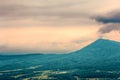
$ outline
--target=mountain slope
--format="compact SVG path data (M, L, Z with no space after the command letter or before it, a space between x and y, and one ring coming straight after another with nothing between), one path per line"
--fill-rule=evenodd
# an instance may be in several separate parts
M89 45L80 50L77 51L72 53L72 55L78 55L82 56L91 57L89 56L96 58L96 57L102 59L102 58L106 58L116 56L120 56L120 42L110 41L112 40L101 39L99 39Z
M113 64L119 67L120 60L119 56L120 58L120 43L118 42L113 41L104 39L99 39L89 45L80 50L76 51L66 55L63 57L57 60L52 62L53 63L49 63L49 67L50 65L52 69L53 68L63 68L61 69L68 68L68 69L79 67L79 68L82 67L86 67L84 66L91 67L100 67L105 66L107 67L111 65L112 66ZM52 66L52 65L56 64L59 66Z
M95 54L97 51L110 51L108 52L109 54L115 52L113 51L118 52L120 51L120 42L113 41L105 39L99 39L94 42L90 44L82 49L75 52L73 53L78 53L82 51L89 52L94 52L95 50Z

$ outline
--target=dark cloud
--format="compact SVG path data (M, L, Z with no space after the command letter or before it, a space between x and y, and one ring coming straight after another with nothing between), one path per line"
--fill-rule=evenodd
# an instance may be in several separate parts
M114 11L112 12L111 12L102 16L99 16L95 17L95 18L97 22L101 22L105 24L108 23L120 23L120 12L116 11L118 12Z
M105 25L105 27L100 28L99 32L103 34L108 33L112 31L120 31L120 24L116 24L118 23L114 24L109 24Z
M108 33L112 31L120 31L120 12L116 11L112 11L112 12L106 14L102 16L100 16L94 17L95 20L100 23L103 23L104 26L101 28L100 28L99 32L102 34Z

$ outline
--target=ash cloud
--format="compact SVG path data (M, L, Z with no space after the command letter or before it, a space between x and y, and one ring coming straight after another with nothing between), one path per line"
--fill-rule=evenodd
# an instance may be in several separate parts
M120 31L120 24L116 24L112 23L112 24L105 25L104 27L100 28L99 32L102 34L108 33L112 31Z
M99 16L95 18L97 22L101 22L105 24L110 23L120 23L120 12L115 12L117 11L113 12L115 11L111 12L107 14L106 14L103 16Z
M112 11L114 12L111 12L102 16L99 16L95 17L95 20L98 22L103 24L104 26L101 28L100 28L99 32L102 34L108 33L112 31L120 31L120 12L116 11Z

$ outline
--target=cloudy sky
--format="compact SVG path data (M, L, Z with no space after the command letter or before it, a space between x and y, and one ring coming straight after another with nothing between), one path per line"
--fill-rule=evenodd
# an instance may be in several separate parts
M16 52L41 53L66 53L77 50L87 45L97 39L101 37L108 39L119 41L120 41L120 4L119 6L120 0L68 0L0 0L0 52Z

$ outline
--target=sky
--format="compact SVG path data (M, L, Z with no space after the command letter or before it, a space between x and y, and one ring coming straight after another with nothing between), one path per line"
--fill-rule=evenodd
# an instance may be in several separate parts
M68 0L0 0L0 52L12 52L14 53L18 52L23 53L68 53L73 51L78 50L89 44L97 39L102 38L118 41L120 41L120 4L119 6L120 0Z

